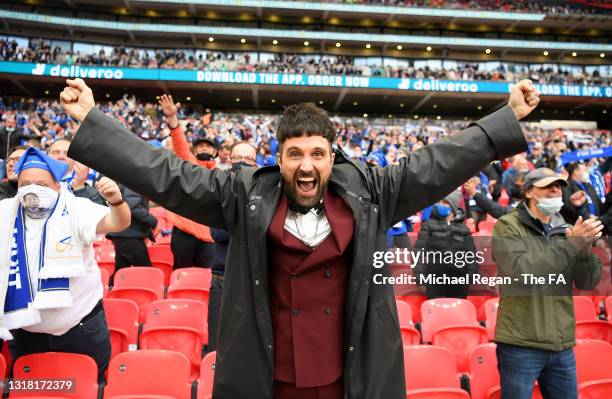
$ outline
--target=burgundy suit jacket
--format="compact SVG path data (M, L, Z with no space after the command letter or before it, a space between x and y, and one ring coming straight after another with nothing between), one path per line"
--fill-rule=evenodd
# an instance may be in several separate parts
M345 297L352 253L345 253L353 238L353 215L343 199L327 189L322 200L332 233L313 250L283 228L288 211L288 200L284 194L268 230L268 245L271 291L270 300L274 339L274 380L293 383L299 388L327 385L337 380L343 373L344 351Z

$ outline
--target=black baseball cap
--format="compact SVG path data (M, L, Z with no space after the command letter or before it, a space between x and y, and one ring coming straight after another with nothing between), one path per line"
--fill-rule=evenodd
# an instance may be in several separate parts
M207 143L216 149L217 149L217 145L215 141L213 139L206 137L200 137L194 141L193 146L196 147L201 143Z

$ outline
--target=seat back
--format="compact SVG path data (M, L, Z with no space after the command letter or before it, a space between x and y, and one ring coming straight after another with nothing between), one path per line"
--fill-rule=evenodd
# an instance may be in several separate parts
M13 371L14 379L25 380L49 380L53 379L66 380L65 385L66 390L59 391L35 391L35 397L56 397L60 395L65 398L96 398L98 391L98 368L96 363L91 357L80 354L68 353L48 352L21 356L15 361ZM33 392L21 392L15 391L10 393L10 398L33 397Z
M163 349L176 351L182 353L189 359L195 374L199 369L202 357L202 346L208 342L206 317L207 307L201 302L185 299L167 299L153 302L149 306L140 339L140 345L142 349Z
M160 396L166 396L178 399L191 399L190 366L189 360L183 354L171 351L161 350L140 350L138 351L121 353L111 360L108 371L108 381L105 390L105 399L111 399L131 395L131 397L154 398Z
M410 305L412 314L412 318L413 322L418 323L416 322L421 322L421 306L427 299L426 295L421 294L413 293L415 294L399 296L395 299L400 300Z
M202 361L200 368L200 375L198 380L197 399L208 399L212 398L213 385L214 379L214 374L216 358L216 352L211 352L206 355Z
M413 324L412 317L412 311L410 305L405 302L401 300L396 300L396 303L402 339L403 345L418 345L420 342L420 334Z
M208 309L206 305L198 301L187 299L165 299L152 302L148 307L143 331L153 328L166 327L170 326L175 327L184 327L193 328L203 332L207 331L207 323Z
M608 321L611 323L612 323L612 296L608 296L605 300L605 309Z
M426 300L421 306L422 328L422 337L424 342L431 342L433 334L437 329L447 326L456 325L479 325L476 315L476 309L472 303L464 299L444 298Z
M612 378L612 369L610 366L612 363L612 345L606 342L598 340L582 339L578 339L574 350L576 361L577 380L579 384L585 382Z
M500 385L500 375L497 367L496 344L492 343L486 343L475 347L470 351L469 358L469 370L471 394L472 399L487 399L487 392L492 388Z
M138 304L130 300L113 298L105 298L103 302L110 333L111 345L112 350L111 354L111 358L121 352L137 350L139 322L138 324L139 312Z
M456 360L458 372L463 373L468 373L468 359L471 349L488 342L487 334L487 330L480 326L451 326L439 329L433 334L432 344L446 348L453 354Z
M574 307L575 319L578 323L578 321L587 321L598 320L597 313L595 305L590 297L580 296L573 296Z
M181 268L173 271L170 278L170 284L168 288L168 298L177 298L198 300L205 303L208 303L212 275L211 273L211 269L207 268L189 267L191 268Z
M575 334L577 339L594 339L604 341L612 344L612 324L605 321L599 320L594 320L590 321L582 321L576 323L576 330Z
M396 300L396 304L399 321L400 328L405 327L413 327L414 325L412 317L412 310L409 304L401 300Z
M148 247L148 251L151 262L153 267L158 269L163 272L164 278L164 286L169 286L170 276L172 272L174 261L174 257L170 245L153 245Z
M144 322L148 305L155 300L162 299L164 295L163 274L160 270L150 267L131 267L118 270L115 276L113 289L109 293L108 298L128 299L136 302L139 308L139 322Z
M486 295L472 295L465 298L469 301L475 306L477 314L477 320L482 321L486 320L486 312L485 305L488 300L495 298L494 296Z
M453 355L448 349L436 346L422 345L409 345L404 347L404 357L406 389L411 390L429 388L460 388L460 382L457 376L456 362Z
M103 298L107 298L109 290L109 285L110 277L108 269L99 267L100 276L103 289Z

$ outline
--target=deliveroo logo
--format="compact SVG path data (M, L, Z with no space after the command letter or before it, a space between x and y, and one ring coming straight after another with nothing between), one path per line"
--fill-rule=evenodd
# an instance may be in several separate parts
M31 74L34 75L44 75L46 67L46 64L40 63L39 63L32 69Z

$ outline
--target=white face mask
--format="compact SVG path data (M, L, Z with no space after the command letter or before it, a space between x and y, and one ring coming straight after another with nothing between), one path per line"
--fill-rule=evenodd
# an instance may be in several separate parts
M17 197L29 217L35 219L39 219L47 217L55 205L57 201L59 194L58 192L50 188L38 185L32 184L18 188Z
M538 209L548 216L551 216L559 212L563 205L562 197L555 197L551 198L545 198L537 199L537 205Z

